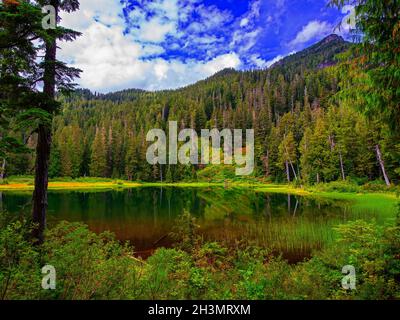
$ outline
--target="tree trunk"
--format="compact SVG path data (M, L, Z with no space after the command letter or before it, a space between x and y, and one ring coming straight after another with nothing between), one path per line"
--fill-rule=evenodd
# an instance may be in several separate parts
M267 150L266 156L264 158L265 172L265 176L268 177L270 176L270 172L269 159L269 150Z
M346 180L344 169L343 160L342 154L340 150L339 151L339 155L340 165L342 180ZM331 135L329 135L329 139L331 147L331 152L333 152L336 146L336 144L333 136Z
M289 165L287 160L286 159L285 163L287 178L287 179L290 184L290 178Z
M2 165L0 169L0 182L2 182L4 178L5 174L6 160L7 159L3 158Z
M44 232L46 225L46 214L48 202L47 200L48 180L48 171L52 136L51 135L51 127L44 125L39 125L38 132L38 140L36 150L35 177L35 187L33 195L33 206L32 215L35 226L33 230L33 236L37 244L43 243L44 239ZM55 100L55 91L56 83L55 78L56 72L55 65L57 48L55 39L46 43L45 48L45 61L43 87L43 93L50 102ZM48 112L52 114L53 113L52 106L49 104ZM56 18L57 16L58 8L56 8Z
M35 178L35 188L33 196L33 222L36 226L33 230L33 236L39 245L44 242L44 232L46 224L47 197L48 181L48 170L51 141L51 129L41 125L38 132L38 139L36 153Z
M297 175L292 162L289 158L290 165L292 169L295 179L296 181L297 179Z
M389 177L388 177L385 169L384 160L383 160L379 145L377 143L376 148L376 150L377 158L381 168L383 176L384 176L385 182L387 186L390 186L391 183L390 182Z
M294 210L293 216L296 216L296 214L299 202L297 198L296 197L296 202Z
M339 156L341 169L342 179L345 180L346 180L344 168L342 155L340 151L339 152Z
M285 150L289 158L289 162L293 172L295 179L296 181L297 179L297 177L296 172L294 168L293 164L289 156L289 153L287 148L285 145ZM287 166L287 163L286 164Z

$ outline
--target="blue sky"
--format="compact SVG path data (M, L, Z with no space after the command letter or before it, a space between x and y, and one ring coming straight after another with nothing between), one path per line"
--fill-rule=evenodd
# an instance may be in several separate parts
M332 33L338 33L347 38L349 26L345 26L342 30L334 30L341 21L347 21L352 8L348 7L341 11L327 7L327 0L164 0L81 0L81 11L70 15L63 15L64 25L83 31L83 36L76 42L62 45L61 57L71 64L84 70L79 85L95 91L105 92L129 88L138 88L150 90L170 89L184 86L205 78L226 67L244 70L254 68L264 68L287 55L302 49Z

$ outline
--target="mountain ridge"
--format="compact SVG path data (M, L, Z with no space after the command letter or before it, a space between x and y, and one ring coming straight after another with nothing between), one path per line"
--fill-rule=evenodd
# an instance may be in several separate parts
M282 66L286 67L290 64L296 64L296 60L302 60L307 58L321 56L321 52L325 52L326 58L322 60L317 58L318 64L312 64L312 63L307 66L310 69L319 69L325 66L330 66L336 64L335 57L336 55L345 51L350 47L351 43L346 41L340 36L335 34L331 34L314 44L300 51L286 57L272 65L270 69L276 68Z
M180 88L151 91L141 89L131 88L103 93L94 93L88 89L82 88L77 89L75 94L80 97L83 97L89 100L95 99L106 100L110 97L117 95L121 96L121 100L130 99L133 95L150 93L177 92L196 86L202 83L228 77L242 75L251 72L266 72L276 70L279 72L284 72L284 69L292 69L291 72L300 73L303 66L305 70L314 69L320 69L331 66L336 64L335 56L340 53L345 51L350 47L351 43L346 41L340 36L335 34L331 34L312 45L298 52L287 56L265 69L241 70L237 70L233 68L225 68L206 78ZM311 62L303 64L306 59L310 60Z

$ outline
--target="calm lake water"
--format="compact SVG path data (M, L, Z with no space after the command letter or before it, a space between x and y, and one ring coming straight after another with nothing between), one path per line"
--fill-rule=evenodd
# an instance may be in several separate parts
M196 217L199 232L205 239L212 240L233 242L244 238L260 245L267 246L282 254L289 260L297 261L310 255L311 251L329 244L335 236L331 227L347 221L361 218L367 220L378 218L378 214L370 210L353 210L350 202L346 201L308 198L284 194L257 193L251 189L237 188L155 188L146 187L120 190L95 192L81 191L53 191L49 193L49 214L48 221L50 225L62 220L73 222L85 222L94 232L111 231L122 241L129 240L136 250L136 254L145 257L152 253L155 248L162 246L172 246L172 240L168 235L176 224L178 216L186 209ZM6 193L2 194L0 205L9 212L15 213L30 209L31 193Z

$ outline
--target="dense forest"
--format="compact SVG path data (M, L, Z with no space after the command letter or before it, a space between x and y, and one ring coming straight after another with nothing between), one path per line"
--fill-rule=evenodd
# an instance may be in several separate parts
M254 175L276 181L311 183L326 182L342 179L357 178L364 181L382 179L388 184L399 180L400 144L379 119L367 118L352 105L351 100L347 103L337 97L344 78L342 65L346 58L345 53L352 45L336 35L331 35L308 49L287 57L265 70L236 71L232 69L226 69L205 80L184 88L172 91L150 92L139 90L128 90L106 94L93 93L82 89L67 97L59 96L63 108L53 121L54 134L50 165L50 177L79 177L84 176L107 177L147 181L168 181L195 180L204 166L165 165L161 166L150 166L146 160L146 132L153 128L168 128L168 121L177 120L181 128L193 128L199 131L203 128L255 128L256 169ZM34 164L34 152L11 156L8 161L5 172L9 175L33 173ZM36 144L34 135L28 137L25 133L22 137L31 148Z
M209 78L181 89L155 92L134 89L104 94L76 88L75 81L82 71L56 59L60 41L73 41L82 34L61 26L62 15L80 10L79 0L7 0L0 3L0 300L27 299L151 299L294 299L358 299L400 299L400 214L396 218L400 173L400 0L329 0L329 5L340 10L353 6L355 17L354 42L347 42L338 35L331 35L307 49L289 56L264 70L223 70ZM235 175L233 165L149 165L146 159L146 133L153 128L167 129L169 121L177 121L180 128L255 129L256 168L249 183L181 183L179 187L147 184L148 188L119 179L135 181L249 181ZM174 225L168 234L151 243L151 255L145 260L130 243L111 234L113 222L122 231L129 229L128 215L132 225L139 225L137 237L155 230L166 221ZM54 10L54 27L43 28L43 6L50 4ZM78 221L89 221L88 225L54 220L65 211L72 222L81 207L83 212ZM221 232L222 240L205 238L201 224L208 219L211 232ZM290 241L300 248L300 259L286 262L284 253L293 253ZM46 267L54 269L54 287L44 285ZM61 189L48 195L49 177L61 182ZM107 229L104 233L94 232L89 222L96 221ZM191 192L194 187L204 188L200 197ZM97 177L74 180L68 187L62 182L80 177ZM163 221L157 210L168 212L168 219ZM73 183L85 189L71 193ZM352 190L336 190L354 185L360 184ZM282 185L255 182L290 182ZM171 239L164 249L162 241ZM176 209L176 219L170 209Z

